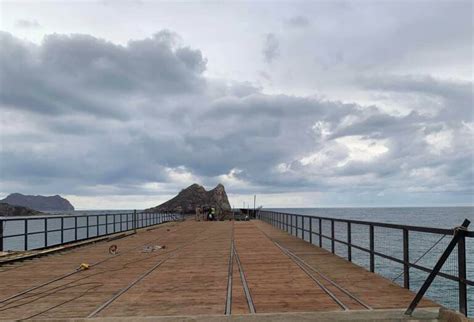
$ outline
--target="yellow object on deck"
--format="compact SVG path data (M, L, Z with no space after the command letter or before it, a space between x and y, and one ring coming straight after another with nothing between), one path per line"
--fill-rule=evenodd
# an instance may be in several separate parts
M81 270L86 270L90 268L90 265L86 263L82 263L79 268Z

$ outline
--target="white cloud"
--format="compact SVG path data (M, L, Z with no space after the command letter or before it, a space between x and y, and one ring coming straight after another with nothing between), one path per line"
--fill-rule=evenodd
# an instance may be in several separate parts
M188 186L196 182L202 181L197 176L193 175L191 171L190 171L184 166L180 166L173 168L168 168L170 167L165 168L165 172L168 176L168 180L178 185L182 185L184 187Z
M374 160L380 157L389 151L389 148L385 145L388 145L386 140L369 139L359 135L354 136L349 136L336 139L335 141L345 147L348 151L348 156L346 160L341 160L338 164L339 167L343 166L349 162L354 161L369 162Z
M425 141L430 145L429 149L431 153L438 155L449 150L452 146L453 134L453 130L444 130L432 133L425 136Z
M330 124L327 122L321 121L317 121L312 127L312 129L316 135L322 138L323 139L327 138L332 132L331 131Z

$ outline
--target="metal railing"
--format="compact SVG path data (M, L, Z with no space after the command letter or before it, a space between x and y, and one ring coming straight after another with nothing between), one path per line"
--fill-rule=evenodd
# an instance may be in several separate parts
M460 231L456 229L445 229L353 220L294 214L262 210L257 213L257 218L270 224L295 236L326 249L352 262L354 258L353 253L356 251L368 255L367 263L361 263L360 258L357 264L364 266L372 272L376 272L378 261L389 261L392 266L399 265L401 271L397 278L403 276L403 282L402 286L408 289L415 289L411 284L413 280L413 275L417 275L417 282L420 282L420 272L424 274L430 274L438 258L431 258L428 265L418 262L426 255L446 236L454 235L456 232L461 234L458 239L457 252L453 252L455 258L451 266L456 267L455 272L439 271L436 275L446 280L457 284L457 298L458 308L451 307L468 316L468 308L474 310L474 299L472 295L468 297L468 288L474 287L474 281L468 278L468 268L466 264L466 239L474 238L474 231ZM411 247L411 236L417 234L430 235L432 241L437 241L429 245L423 245L428 249L417 258L413 258L410 253L416 247ZM388 237L398 234L398 243L393 243L402 249L391 249L388 253L381 250L390 242ZM420 236L416 236L416 244L421 242ZM421 254L418 248L417 255ZM426 279L423 277L422 282Z
M166 213L158 213L138 212L134 211L129 213L96 214L90 215L35 216L27 217L16 217L0 218L0 251L17 250L28 250L45 248L107 235L134 230L167 222L182 219L182 214Z

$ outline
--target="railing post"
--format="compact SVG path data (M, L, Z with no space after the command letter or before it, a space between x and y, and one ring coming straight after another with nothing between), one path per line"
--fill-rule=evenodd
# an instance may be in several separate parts
M65 243L64 242L64 217L61 217L61 244Z
M370 271L373 272L375 271L374 251L374 226L372 225L369 226L370 242Z
M47 247L48 245L48 218L44 218L44 246Z
M0 252L3 252L4 248L3 243L3 236L4 234L3 221L4 220L0 219Z
M26 218L24 221L24 250L27 251L28 249L28 221Z
M86 216L86 231L87 229L86 233L86 237L89 238L89 216Z
M137 212L138 211L134 210L133 216L133 220L134 226L133 224L134 229L135 234L137 230Z
M296 223L296 237L298 237L298 216L295 216L296 221L295 219Z
M334 224L334 220L331 220L331 249L332 253L335 253L335 237Z
M410 269L409 262L409 232L407 228L403 229L403 251L404 271L404 288L409 289L410 289L410 276L409 267Z
M317 218L319 219L319 247L323 248L322 247L322 220L321 218Z
M302 218L302 239L304 242L305 238L305 226L304 222L305 220L305 216L300 217Z
M74 240L77 241L78 229L78 222L77 218L78 218L77 216L73 218L75 218L75 233L74 237L75 236Z
M108 215L107 214L105 215L105 226L106 228L105 228L105 234L108 235ZM99 230L97 230L97 235L99 235ZM97 225L100 223L97 221ZM97 229L100 229L98 228L99 226L97 226Z
M120 216L120 230L118 231L122 232L123 230L123 215L122 214L118 215Z
M347 244L348 257L348 261L352 262L352 256L351 233L351 223L349 222L347 222L347 240L348 246Z
M313 238L312 222L313 218L311 217L309 217L309 240L311 244L313 244L313 240L312 236Z
M290 215L290 232L292 236L293 234L293 225L294 227L293 222L293 215Z
M114 227L113 231L115 234L116 230L116 216L117 215L113 214L113 229Z
M467 276L466 267L466 254L465 235L465 231L459 231L460 235L458 243L458 266L459 288L459 311L467 317L468 312L467 299L467 293L466 274Z

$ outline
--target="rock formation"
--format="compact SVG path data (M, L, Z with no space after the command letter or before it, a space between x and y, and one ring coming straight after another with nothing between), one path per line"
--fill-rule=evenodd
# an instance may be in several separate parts
M158 212L183 212L187 214L194 213L196 207L215 207L218 215L226 212L230 212L231 207L223 185L219 184L213 189L207 192L204 187L197 184L193 184L187 188L182 190L178 195L171 199L160 205L146 210L146 211L151 212L155 211Z
M0 205L0 216L26 216L41 215L45 215L47 214L26 207L9 205L11 204L1 202Z
M21 206L29 208L40 211L70 211L75 209L68 200L63 198L58 195L52 196L41 196L23 195L19 193L13 193L8 196L4 199L0 201L1 202L16 206Z

